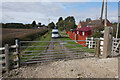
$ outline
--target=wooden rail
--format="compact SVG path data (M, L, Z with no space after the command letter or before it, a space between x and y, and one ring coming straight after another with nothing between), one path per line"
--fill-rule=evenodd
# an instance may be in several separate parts
M112 55L117 54L115 55L119 55L120 53L120 38L115 38L113 39L112 50Z
M9 47L11 48L16 48L16 45L12 45L12 46ZM5 50L5 47L1 47L0 50L1 52L1 50Z
M17 48L19 48L18 44L18 40L15 40L16 44L11 46L10 46L7 44L5 44L5 47L1 48L0 47L0 51L4 51L2 52L4 53L0 54L0 59L1 57L0 63L2 66L2 71L6 71L9 72L11 68L19 67L20 65L19 53L19 49ZM17 65L13 65L11 66L12 63L14 63L17 62ZM9 58L12 56L16 56L16 58ZM12 50L15 49L15 52L13 52L12 53L11 48ZM4 58L4 59L3 60L3 58ZM4 64L4 65L3 66L3 64Z
M88 48L95 48L94 45L98 46L97 47L97 56L100 57L98 56L103 55L103 48L104 42L104 38L92 38L94 39L90 38L86 38L86 45L88 45ZM110 55L115 56L120 55L120 38L113 38L112 45L112 54ZM96 42L98 39L98 42L96 43L94 43L96 39Z

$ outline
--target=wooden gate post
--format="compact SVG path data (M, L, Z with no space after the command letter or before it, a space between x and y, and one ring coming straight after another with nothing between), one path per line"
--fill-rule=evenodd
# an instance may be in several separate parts
M15 40L16 46L16 51L18 59L17 64L18 67L20 67L20 60L19 47L19 43L18 39Z
M120 52L120 43L119 45L119 54Z
M118 80L120 80L120 57L118 57Z
M9 73L10 69L10 65L9 52L9 47L7 43L5 46L5 63L7 72Z
M112 33L113 35L113 31L112 27L105 27L105 28L104 32L105 30L104 34L104 38L103 51L103 58L107 58L107 57L111 56L112 46L112 42L113 38Z
M98 40L97 45L97 57L101 56L100 55L100 42L102 41Z

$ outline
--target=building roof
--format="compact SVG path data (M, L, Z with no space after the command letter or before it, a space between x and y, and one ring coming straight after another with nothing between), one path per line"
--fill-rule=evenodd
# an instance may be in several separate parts
M78 31L89 31L93 29L93 27L84 27L76 29Z
M81 20L78 25L79 27L81 24L81 27L91 26L92 27L103 27L104 26L104 22L105 20L102 21L102 25L100 20L92 20L89 22L83 22L85 21L81 22ZM107 26L112 26L112 25L108 19L107 22Z
M108 19L107 22L107 26L112 26L112 25ZM104 21L103 19L103 25L104 23L105 19Z
M81 22L78 24L80 27L80 23L82 27L86 27L88 23L89 22L83 22L85 21Z

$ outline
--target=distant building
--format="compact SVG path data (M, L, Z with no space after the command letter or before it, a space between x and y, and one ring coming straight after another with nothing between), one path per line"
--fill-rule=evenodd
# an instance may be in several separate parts
M86 27L88 23L88 22L81 21L83 22L80 21L77 27L78 28Z
M77 28L88 27L104 27L104 22L105 20L102 21L102 24L100 20L90 20L92 21L83 22L85 21L80 21L77 27ZM107 22L107 26L112 26L112 25L108 19Z
M93 27L84 27L76 29L75 33L80 35L81 36L90 36L92 32Z

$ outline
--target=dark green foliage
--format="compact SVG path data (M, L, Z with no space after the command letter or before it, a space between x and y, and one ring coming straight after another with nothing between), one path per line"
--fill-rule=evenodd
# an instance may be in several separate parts
M38 25L41 26L41 23L39 21Z
M35 28L36 26L36 22L34 20L32 23L32 27Z
M10 28L14 29L12 28L17 29L28 29L40 27L47 27L43 24L42 26L41 23L37 23L39 24L37 26L35 21L34 20L32 24L28 24L18 23L0 23L0 28Z
M65 18L65 21L68 22L75 22L75 20L73 16L67 16L69 17Z
M25 24L25 28L29 29L33 27L32 26L31 24Z
M2 24L2 28L21 28L26 29L29 28L24 25L25 24L19 23L5 23L7 24Z
M99 31L99 32L104 30L104 27L97 27L92 30L98 31Z
M66 22L65 26L66 28L65 27L66 31L69 31L71 29L75 29L76 27L75 23L73 22Z
M10 28L14 29L12 28L17 29L28 29L32 28L32 25L31 24L27 24L17 23L9 23L3 24L5 23L0 23L2 26L0 26L0 27L5 28Z
M65 18L65 27L66 31L69 31L71 29L75 29L76 27L75 20L73 16L67 16L69 17Z
M63 27L59 27L58 30L63 31L65 29Z
M64 21L62 17L61 16L58 20L58 22L56 24L56 28L62 31L63 29L64 31L65 26L64 28L65 24L64 26Z
M103 34L100 32L104 30L104 27L97 27L95 28L94 28L92 32L93 32L91 36L89 37L100 38L98 37L103 37Z
M46 25L42 25L40 21L37 26L36 24L37 27L44 27Z
M90 22L91 20L91 18L87 18L86 21L86 22Z
M104 37L104 35L100 33L100 32L104 30L104 27L99 27L101 28L98 27L93 29L93 33L92 33L91 37ZM113 37L116 37L116 33L117 23L113 23L113 27L112 25L113 29ZM119 26L118 38L120 38L120 28Z
M103 36L104 35L99 32L95 32L97 33L93 33L90 37L98 38L103 37Z
M58 23L59 22L64 19L61 17L58 19Z
M73 16L68 16L67 19L66 17L64 21L61 16L56 24L58 29L62 31L63 30L69 31L71 29L75 29L77 27L75 23L75 20Z
M57 27L58 29L62 31L63 29L64 31L65 27L64 20L62 20L58 22Z
M55 28L55 24L52 22L48 24L48 28L53 29Z

